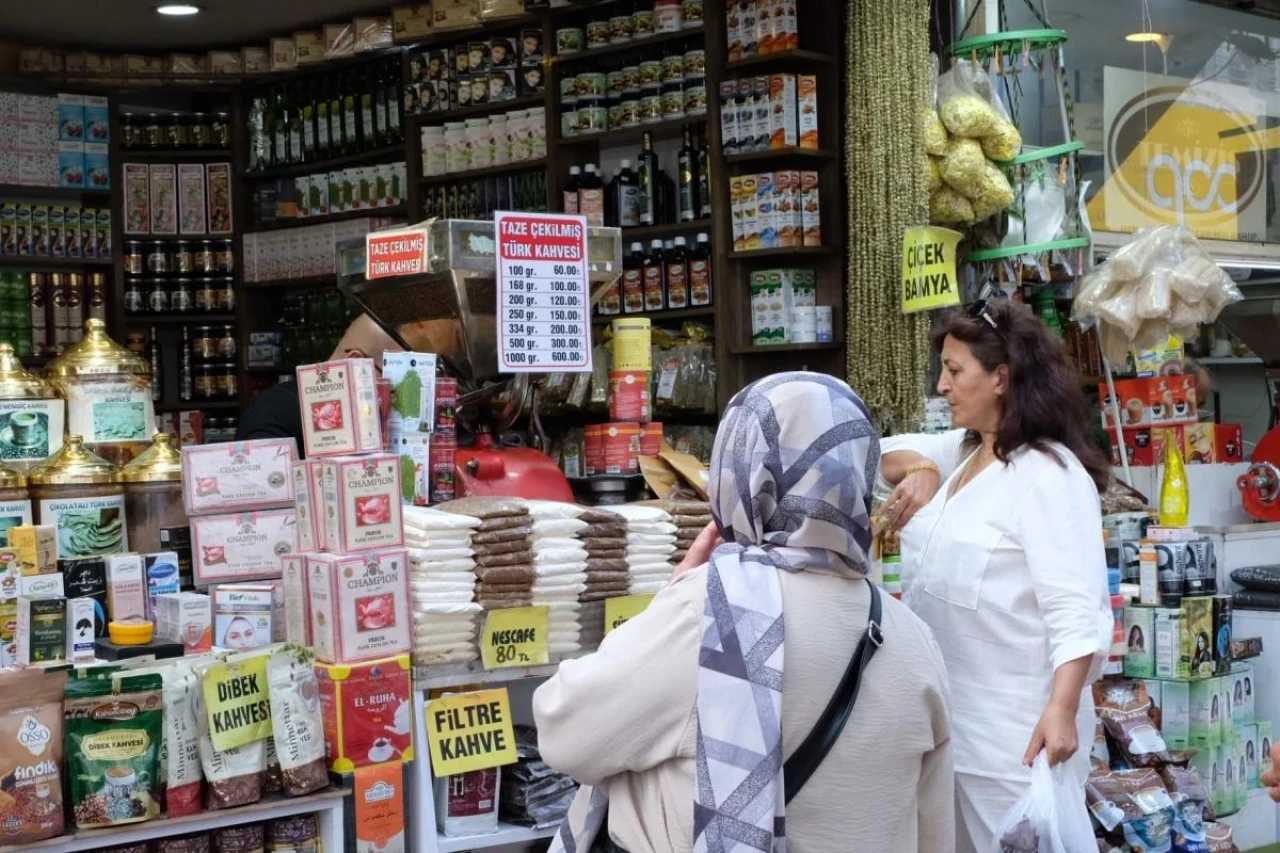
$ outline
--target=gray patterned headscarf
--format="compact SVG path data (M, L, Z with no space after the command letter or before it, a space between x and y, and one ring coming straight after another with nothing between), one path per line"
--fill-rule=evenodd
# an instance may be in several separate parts
M864 402L843 382L822 374L796 372L771 375L745 388L729 403L716 436L709 483L712 514L726 543L715 550L709 566L696 705L698 715L694 841L694 853L786 853L781 710L784 661L783 602L777 572L818 569L855 578L865 576L871 543L870 502L879 462L879 441ZM586 853L605 827L609 800L600 788L582 791L585 807L575 821L565 820L550 853Z

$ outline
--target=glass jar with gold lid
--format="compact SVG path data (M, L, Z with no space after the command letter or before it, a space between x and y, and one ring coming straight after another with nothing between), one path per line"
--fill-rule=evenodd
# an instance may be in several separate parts
M17 357L11 343L0 343L0 463L25 471L34 465L42 463L61 448L65 424L65 405L53 388L26 370Z
M121 478L123 485L129 542L134 551L145 553L169 549L187 539L189 523L183 502L181 456L168 434L159 431L154 436L150 447L122 469Z
M67 402L68 433L84 436L84 447L116 465L124 465L146 449L155 430L155 419L151 388L151 367L145 359L139 357L109 337L101 320L91 319L85 322L85 335L47 367L47 380Z
M128 550L124 500L120 471L114 464L88 450L82 436L68 435L61 450L42 465L34 467L27 478L36 524L50 525L56 528L59 559L73 559L124 552Z

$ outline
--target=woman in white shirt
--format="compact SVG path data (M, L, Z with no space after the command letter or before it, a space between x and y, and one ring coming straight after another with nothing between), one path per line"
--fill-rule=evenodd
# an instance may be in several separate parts
M937 391L949 401L956 430L942 435L904 435L882 441L882 476L894 489L884 507L891 526L902 531L904 601L931 627L944 655L951 687L956 778L958 851L987 853L1003 819L1027 786L1030 764L1042 749L1052 765L1068 761L1083 783L1094 726L1094 710L1088 688L1099 673L1112 638L1099 494L1109 479L1106 464L1087 433L1084 400L1061 346L1026 306L1001 300L979 303L945 318L933 338L943 364Z

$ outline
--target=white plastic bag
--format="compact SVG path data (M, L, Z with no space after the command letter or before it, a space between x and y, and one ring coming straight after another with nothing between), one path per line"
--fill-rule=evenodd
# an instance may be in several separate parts
M1089 853L1096 849L1083 789L1065 762L1050 769L1046 753L1042 750L1037 756L1031 769L1031 784L1026 794L1016 802L1002 823L990 853Z

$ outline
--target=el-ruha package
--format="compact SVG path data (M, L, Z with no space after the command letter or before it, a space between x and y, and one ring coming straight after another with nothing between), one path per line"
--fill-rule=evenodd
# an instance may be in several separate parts
M0 846L29 844L62 834L64 827L63 790L61 771L63 752L63 698L67 677L63 672L0 672Z

